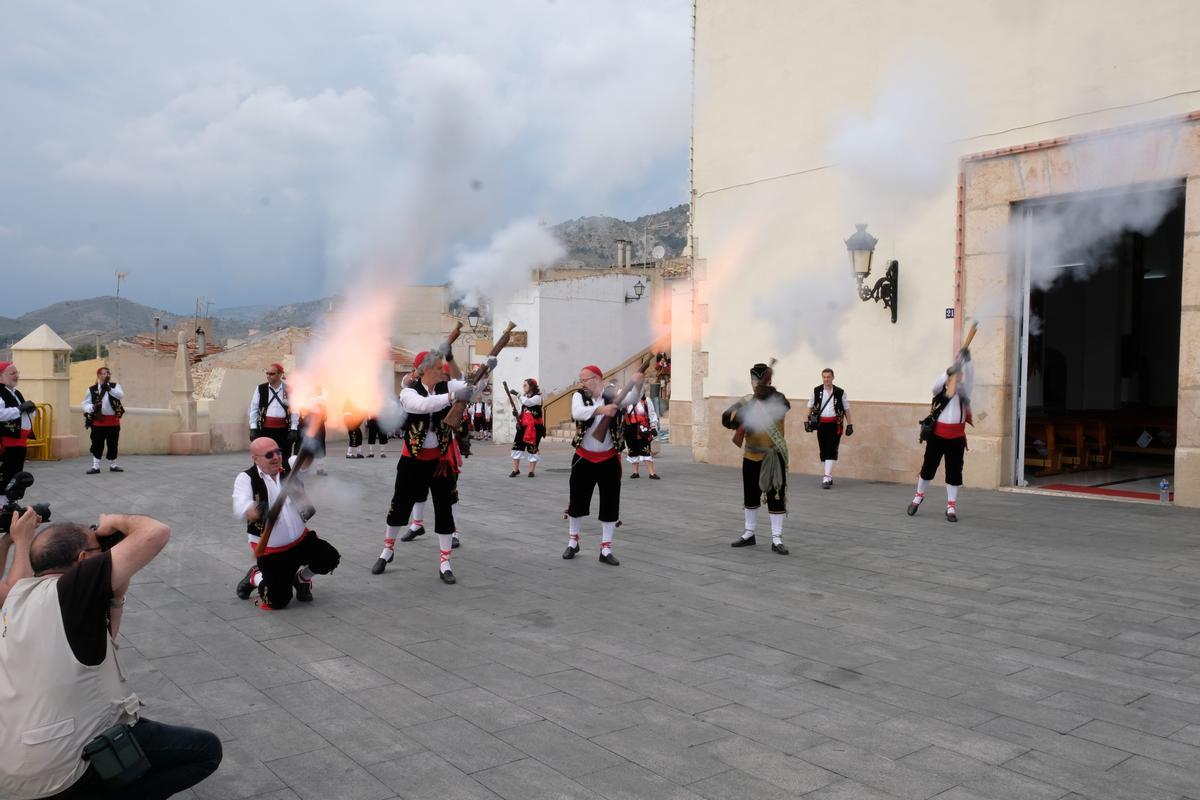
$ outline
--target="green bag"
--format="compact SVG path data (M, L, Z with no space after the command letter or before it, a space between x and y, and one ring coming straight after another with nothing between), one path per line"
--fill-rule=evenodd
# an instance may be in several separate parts
M123 724L117 724L104 731L85 746L82 755L83 759L89 761L100 779L106 784L112 786L123 786L143 776L149 771L150 763L139 743L132 733L130 726Z

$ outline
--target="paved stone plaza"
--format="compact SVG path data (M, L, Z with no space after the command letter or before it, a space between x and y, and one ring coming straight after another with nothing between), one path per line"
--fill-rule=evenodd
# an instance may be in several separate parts
M914 519L904 515L912 487L841 480L832 492L793 475L785 557L772 554L764 509L756 548L730 549L742 526L739 472L691 463L685 450L668 447L659 463L663 481L624 481L617 568L597 563L598 522L585 525L581 557L563 562L568 450L549 447L537 480L508 478L508 447L479 445L461 480L463 547L454 552L457 586L440 584L433 533L398 547L396 560L383 576L372 576L396 461L329 459L330 478L312 484L319 511L311 524L343 552L337 573L315 580L315 602L266 613L233 593L250 560L243 529L230 516L231 485L248 456L122 458L126 474L85 477L86 461L31 465L38 482L26 499L53 502L55 519L93 520L102 511L141 512L169 521L173 541L131 589L119 643L150 718L214 729L225 743L221 771L193 791L199 798L430 798L626 798L1030 799L1200 797L1200 513L1160 506L967 490L961 495L961 523L944 522L941 485Z

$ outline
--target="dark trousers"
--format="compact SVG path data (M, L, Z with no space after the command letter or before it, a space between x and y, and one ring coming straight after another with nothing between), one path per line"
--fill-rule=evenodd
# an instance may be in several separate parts
M383 432L375 419L369 419L367 423L367 443L373 445L377 443L381 445L386 445L389 437Z
M408 456L402 456L397 463L397 472L392 500L389 509L386 522L388 526L397 527L407 524L414 504L432 495L434 507L434 531L439 534L452 534L455 528L452 507L456 492L457 476L448 470L444 475L435 475L442 463L438 460L422 460Z
M120 431L120 426L93 426L90 433L91 443L90 453L96 459L101 459L105 449L107 449L107 460L111 462L117 460L118 454L118 442Z
M837 460L841 436L839 430L840 426L838 422L820 422L816 430L820 453L820 461Z
M26 458L27 448L22 446L5 446L0 457L0 489L15 475L23 470Z
M272 609L281 609L287 606L292 599L296 572L305 565L315 574L329 574L340 564L340 552L329 543L319 538L315 532L309 531L299 543L283 551L263 555L257 559L257 565L263 576L264 595Z
M525 427L518 424L512 448L514 452L519 452L524 451L531 455L538 454L541 440L544 434L544 428L540 425L535 426L535 441L532 443L526 442L524 438L525 432Z
M598 518L600 522L617 522L620 517L620 489L622 476L619 456L615 455L599 463L594 463L574 454L572 461L569 483L570 499L567 514L571 517L585 517L590 515L590 508L593 492L598 487L600 496Z
M352 448L361 446L363 442L363 434L360 426L348 430L348 446Z
M760 507L763 494L761 490L759 481L762 462L744 458L742 464L744 496L744 507L748 509L756 509ZM777 493L773 490L766 493L768 512L774 514L781 514L786 513L786 473L783 486Z
M326 456L326 429L324 423L322 423L313 437L317 442L318 446L313 458L321 458ZM298 437L291 451L294 455L299 455L304 439L308 437L306 420L301 419L299 423L299 430L303 435ZM283 446L285 454L289 452L287 447Z
M214 772L221 763L223 752L220 740L211 732L195 728L162 724L143 718L130 729L150 762L150 770L142 777L125 786L111 788L102 783L91 766L76 783L64 791L52 796L53 800L63 799L127 800L134 797L143 800L158 800L168 798L199 783Z
M966 437L947 439L933 434L928 438L920 477L925 480L932 480L935 476L940 463L944 456L946 484L952 486L961 486L966 441Z

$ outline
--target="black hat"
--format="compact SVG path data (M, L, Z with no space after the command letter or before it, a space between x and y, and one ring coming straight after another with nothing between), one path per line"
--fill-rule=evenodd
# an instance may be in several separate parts
M750 370L751 379L760 380L771 373L771 369L766 363L755 363Z

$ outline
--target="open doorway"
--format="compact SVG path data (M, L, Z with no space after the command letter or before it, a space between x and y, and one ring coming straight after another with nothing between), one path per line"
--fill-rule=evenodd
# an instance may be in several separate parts
M1158 499L1161 480L1173 484L1178 389L1185 190L1176 183L1026 202L1017 207L1024 234L1024 311L1019 329L1017 397L1017 441L1014 483L1019 486L1142 499Z

